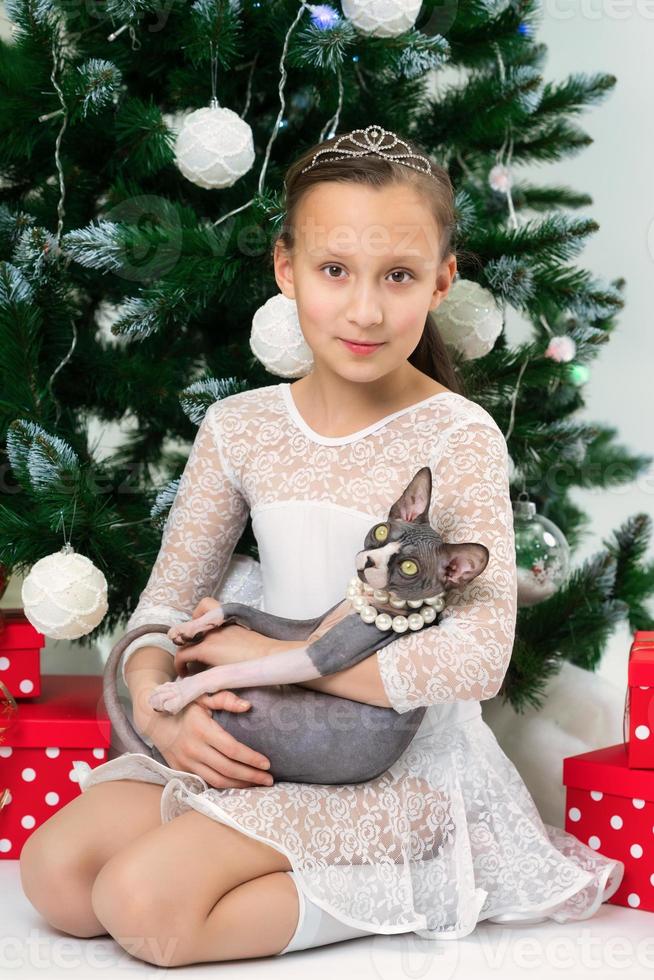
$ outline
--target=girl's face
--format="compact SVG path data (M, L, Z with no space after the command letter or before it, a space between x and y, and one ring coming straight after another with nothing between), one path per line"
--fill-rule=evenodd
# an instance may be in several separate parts
M288 254L277 241L274 258L276 280L283 294L296 300L301 330L316 362L351 380L372 380L391 371L408 358L419 343L429 309L435 309L446 296L456 271L456 258L451 253L446 260L439 261L439 229L425 200L409 185L395 185L379 188L345 182L327 181L312 188L302 198L297 214L294 254ZM374 353L363 355L352 353L343 340L383 344Z

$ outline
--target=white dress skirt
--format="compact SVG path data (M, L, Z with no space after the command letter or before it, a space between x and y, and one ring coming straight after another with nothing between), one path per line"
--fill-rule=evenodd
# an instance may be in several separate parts
M369 933L393 934L410 931L429 939L457 939L470 933L479 921L496 917L499 922L520 922L537 915L561 922L588 918L618 889L625 866L595 851L564 830L543 823L529 791L481 715L480 703L461 701L429 709L416 736L397 762L380 777L365 783L342 786L277 782L271 786L213 789L198 775L169 768L144 754L126 753L93 769L79 768L79 784L83 792L96 783L113 779L133 779L162 784L161 817L164 823L191 808L273 847L287 856L297 886L314 904L348 926ZM364 804L368 795L382 806L385 831L381 834ZM390 840L398 840L395 863L388 854ZM363 860L378 851L377 865Z

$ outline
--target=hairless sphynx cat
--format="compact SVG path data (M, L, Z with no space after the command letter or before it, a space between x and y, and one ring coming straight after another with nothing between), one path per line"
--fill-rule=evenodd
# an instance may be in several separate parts
M140 739L129 722L117 695L116 677L122 653L132 640L146 632L163 631L179 646L199 641L211 630L233 622L274 639L307 640L306 645L253 660L207 668L156 687L148 699L156 711L175 713L204 693L234 688L253 705L246 714L214 709L213 716L232 736L270 758L273 779L328 784L358 783L374 778L392 765L412 740L426 710L424 706L399 714L396 710L338 697L294 685L351 667L397 638L398 633L391 628L381 630L374 620L366 622L359 613L362 603L353 587L349 594L317 618L298 620L277 616L237 602L221 603L199 618L171 627L147 624L128 632L114 647L105 667L104 696L109 717L127 750L160 756ZM375 523L365 537L363 550L356 554L357 577L365 590L376 590L366 597L378 614L388 613L387 623L402 612L401 599L416 609L425 598L433 598L468 583L485 569L490 554L485 546L477 543L446 544L428 521L432 484L429 466L419 469L389 512L387 521ZM439 623L438 614L421 629Z

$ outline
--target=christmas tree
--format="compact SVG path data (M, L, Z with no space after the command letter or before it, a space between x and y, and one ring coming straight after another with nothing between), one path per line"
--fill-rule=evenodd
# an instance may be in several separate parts
M188 447L208 406L225 395L277 382L254 355L249 342L253 314L277 292L270 252L284 215L283 180L288 162L316 141L374 123L413 139L448 171L456 189L458 278L434 317L452 351L464 393L491 413L507 439L512 469L521 605L512 660L501 693L515 706L538 704L547 680L565 659L593 670L616 623L626 619L631 630L654 628L644 603L654 590L654 567L643 561L652 525L647 514L636 514L615 532L593 559L576 568L570 557L589 523L586 515L570 501L571 488L629 483L652 462L617 445L615 429L579 421L588 369L615 327L624 281L601 283L571 261L599 226L572 213L593 201L575 189L520 181L518 163L546 163L580 151L591 140L573 120L580 110L607 96L616 80L608 74L575 75L556 84L543 82L544 47L537 42L538 4L530 0L447 3L398 0L309 4L293 0L208 0L163 4L154 0L113 0L91 5L52 0L9 0L12 38L0 44L0 350L3 383L0 416L5 491L0 507L0 559L6 574L27 572L40 558L59 552L65 538L106 577L108 612L85 644L122 623L135 606L151 570L188 451L171 448L168 442ZM133 424L124 445L102 460L88 441L88 417ZM530 342L511 347L503 327L503 312L515 309L534 326ZM235 551L259 559L250 521ZM456 81L433 86L445 68L457 69Z

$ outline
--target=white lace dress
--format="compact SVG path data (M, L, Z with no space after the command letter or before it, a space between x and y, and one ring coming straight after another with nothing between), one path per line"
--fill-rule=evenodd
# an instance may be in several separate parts
M126 753L80 775L81 790L104 780L126 778L163 784L161 811L164 823L191 807L285 853L301 887L313 902L347 924L374 933L412 932L429 939L457 939L470 933L478 921L496 916L503 922L544 913L559 922L589 918L618 887L625 868L557 827L544 824L524 783L482 718L480 701L497 695L510 659L515 631L517 585L506 442L492 417L479 405L450 391L434 395L350 435L327 438L313 431L299 414L288 382L232 395L211 405L198 431L163 533L161 549L127 629L150 622L177 623L188 619L201 597L216 594L250 512L260 552L264 610L288 617L313 618L343 597L367 529L383 518L422 464L431 466L433 481L429 520L447 542L483 542L491 554L486 570L463 590L450 593L441 624L421 632L402 634L375 654L389 703L399 712L428 705L417 736L389 770L368 782L343 786L278 782L269 787L215 789L193 773L173 770L139 753ZM144 643L176 649L161 633L136 639L123 659Z

